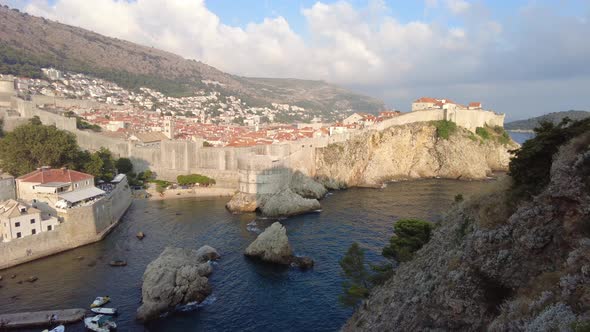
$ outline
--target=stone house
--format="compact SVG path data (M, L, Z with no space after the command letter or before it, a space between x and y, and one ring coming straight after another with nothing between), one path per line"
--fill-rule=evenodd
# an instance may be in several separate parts
M45 232L54 230L59 224L58 218L54 217L43 218L41 211L25 203L12 199L0 203L0 233L2 242L9 242L16 239Z
M75 191L76 197L87 198L104 194L104 192L94 186L94 176L65 168L55 169L45 166L16 179L16 191L18 200L31 201L35 207L45 211L44 204L48 210L45 212L51 212L57 202L64 197L70 195Z

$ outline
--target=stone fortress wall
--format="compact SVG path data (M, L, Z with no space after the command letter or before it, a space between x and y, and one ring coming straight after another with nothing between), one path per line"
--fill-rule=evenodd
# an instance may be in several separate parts
M129 186L126 179L115 187L115 189L106 196L92 205L62 210L58 210L58 215L63 221L55 230L44 232L31 236L15 239L8 243L0 243L0 270L12 266L71 249L101 240L116 225L130 205L132 200Z
M18 116L5 116L5 127L9 128L34 116L38 116L44 124L53 125L61 129L67 130L75 134L81 147L93 151L105 147L112 151L115 156L130 158L136 171L150 169L163 179L175 182L177 175L196 173L202 174L216 179L218 186L236 189L265 191L272 191L275 187L272 172L280 173L276 178L285 177L284 168L311 176L315 176L315 151L330 144L345 141L352 137L363 133L363 131L349 132L328 137L311 138L277 144L248 147L202 147L202 140L192 141L182 141L166 140L155 146L145 147L125 140L107 137L98 133L76 129L75 119L65 117L60 114L41 109L37 106L49 103L57 106L86 108L97 106L94 102L79 100L66 100L55 97L35 96L30 102L13 97ZM417 122L449 120L472 131L487 124L503 126L504 115L489 111L477 110L454 110L433 109L409 112L381 122L363 130L383 130L389 127ZM254 178L259 178L257 185L252 182ZM281 167L275 167L278 160Z

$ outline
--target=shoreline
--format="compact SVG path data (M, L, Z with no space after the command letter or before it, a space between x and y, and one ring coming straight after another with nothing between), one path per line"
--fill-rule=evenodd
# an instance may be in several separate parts
M184 198L205 198L226 197L230 197L234 195L237 189L227 188L221 188L211 187L205 188L195 187L197 188L185 189L169 189L165 191L163 196L162 196L154 190L150 189L146 190L136 191L133 195L135 199L154 201L166 200ZM145 197L145 194L149 194L149 197Z

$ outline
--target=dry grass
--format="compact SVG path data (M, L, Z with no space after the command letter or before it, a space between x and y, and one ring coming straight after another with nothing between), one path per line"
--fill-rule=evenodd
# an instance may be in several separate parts
M495 182L496 183L486 190L477 195L473 196L469 202L467 208L472 210L477 224L484 229L492 229L507 222L509 218L514 211L514 207L510 203L508 199L508 190L511 185L511 179L507 176L503 176Z

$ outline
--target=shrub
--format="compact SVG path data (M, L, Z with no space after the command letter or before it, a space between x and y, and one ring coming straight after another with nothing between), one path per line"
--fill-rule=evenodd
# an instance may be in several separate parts
M345 279L342 285L344 294L339 297L341 303L347 306L354 306L361 300L368 297L370 289L369 277L370 277L364 262L364 251L355 241L349 248L345 256L341 259L339 263L342 269L342 275Z
M550 170L554 155L558 151L559 147L568 142L573 138L590 131L590 119L585 119L575 122L571 122L568 118L564 118L559 124L555 125L549 122L542 122L535 130L535 137L524 142L520 149L511 151L514 155L509 166L509 174L513 179L513 185L511 189L511 193L515 200L522 198L527 198L538 193L548 184L550 177Z
M177 178L177 183L180 185L192 185L196 184L207 185L212 185L216 183L217 182L213 179L203 175L197 174L192 174L188 175L179 175Z
M452 134L456 132L457 128L457 126L454 122L446 120L442 120L440 121L435 121L434 124L436 128L437 136L443 139L448 139Z
M476 130L476 134L480 136L482 139L486 140L490 138L490 134L486 128L482 127L477 127Z
M412 259L415 252L417 251L430 240L431 234L433 227L431 223L425 221L413 219L404 219L397 221L394 225L394 229L395 235L390 240L390 244L384 248L382 253L385 258L392 258L400 262L408 261Z

